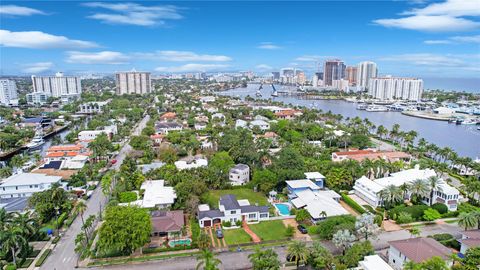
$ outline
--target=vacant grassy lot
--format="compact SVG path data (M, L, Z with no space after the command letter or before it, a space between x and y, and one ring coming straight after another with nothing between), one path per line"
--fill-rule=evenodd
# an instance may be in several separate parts
M231 194L235 195L238 200L243 199L248 199L251 205L256 205L254 204L263 205L269 205L266 196L259 192L254 192L253 190L244 188L246 189L217 190L212 190L205 194L202 199L212 207L217 208L220 197L224 195Z
M257 224L249 224L249 226L253 232L259 236L263 241L282 239L286 238L286 228L282 221L283 220L274 220L272 221L263 221Z
M224 236L226 243L228 246L252 242L250 237L242 228L238 229L223 230Z

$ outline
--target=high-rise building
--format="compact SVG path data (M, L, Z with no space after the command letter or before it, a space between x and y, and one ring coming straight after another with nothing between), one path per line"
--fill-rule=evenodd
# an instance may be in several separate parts
M357 69L357 75L356 80L357 78L357 84L362 91L366 89L368 86L370 77L371 78L373 78L378 76L378 72L376 63L367 61L358 64Z
M64 76L63 72L58 72L53 76L38 76L32 75L33 92L42 92L48 94L49 96L57 98L63 95L69 95L67 96L76 95L80 95L82 91L81 86L81 78L74 76Z
M279 81L280 79L280 72L273 72L271 73L274 81Z
M320 87L324 86L323 81L323 72L315 72L312 79L312 86L315 87Z
M129 72L120 72L116 73L116 94L120 95L127 94L145 94L151 92L151 80L149 72L138 72L134 70Z
M345 79L341 79L337 80L333 80L332 83L332 87L345 92L349 91L349 81Z
M347 67L346 68L346 73L345 80L346 78L351 86L355 86L357 82L357 67L353 66L349 66Z
M345 65L343 61L336 59L332 59L334 60L329 60L325 61L324 66L324 85L327 86L332 86L333 80L339 80L344 78L345 76Z
M0 82L0 104L6 105L10 105L11 101L18 98L16 85L15 81L7 79L1 79Z
M378 78L371 78L369 81L368 90L368 94L374 98L382 100L393 100L397 99L406 100L417 101L421 99L423 91L423 80L415 78L386 77L385 77Z
M304 72L301 70L295 70L295 82L301 85L304 85L306 81L306 77Z

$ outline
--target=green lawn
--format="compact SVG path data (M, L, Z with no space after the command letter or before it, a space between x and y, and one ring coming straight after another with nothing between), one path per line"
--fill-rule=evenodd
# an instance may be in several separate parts
M263 221L257 224L249 224L249 226L253 232L259 236L263 241L282 239L286 238L286 228L282 221L283 220L274 220L272 221Z
M266 196L262 193L258 192L254 192L254 191L250 189L243 188L241 189L219 190L212 190L205 194L202 199L212 207L217 208L220 197L224 195L231 194L235 195L239 199L248 199L251 205L255 205L256 203L259 205L269 205Z
M234 245L251 242L251 238L250 237L244 230L240 228L241 229L235 229L223 230L225 240L227 245Z

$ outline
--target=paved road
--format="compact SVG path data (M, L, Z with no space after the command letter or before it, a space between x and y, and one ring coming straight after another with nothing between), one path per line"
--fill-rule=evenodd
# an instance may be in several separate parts
M57 244L51 255L47 259L40 269L51 270L59 270L74 269L78 257L74 251L75 247L75 237L81 230L82 223L80 218L76 218L70 227L66 231L61 239ZM97 188L92 195L90 199L86 202L87 206L84 216L87 217L90 215L97 215L106 203L106 198L99 187ZM131 149L130 145L127 142L121 149L116 157L117 161L111 168L117 170ZM146 125L146 124L150 118L147 114L139 123L132 133L134 135L139 135L141 131Z

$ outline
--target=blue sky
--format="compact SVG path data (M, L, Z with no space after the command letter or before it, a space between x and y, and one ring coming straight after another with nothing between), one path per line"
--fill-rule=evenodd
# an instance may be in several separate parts
M245 2L221 1L203 2L165 2L147 1L141 2L17 1L13 2L3 1L0 10L1 21L0 28L1 74L42 74L61 70L67 73L100 72L104 73L135 68L155 73L178 72L251 70L264 73L284 67L298 67L310 73L314 71L316 62L322 63L326 58L341 58L350 66L364 60L377 61L381 74L435 78L469 78L480 85L480 0L454 0L434 1L417 0L413 1L377 1L259 2L253 1Z

